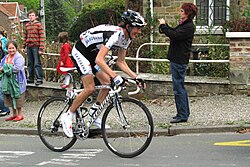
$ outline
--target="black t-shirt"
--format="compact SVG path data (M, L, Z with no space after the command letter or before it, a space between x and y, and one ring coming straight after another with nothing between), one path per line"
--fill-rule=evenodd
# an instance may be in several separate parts
M160 32L165 34L166 36L170 38L170 44L167 56L168 59L172 62L180 64L188 64L191 52L192 42L194 35L195 27L192 20L186 20L181 24L174 28L170 27L166 24L161 24L159 28Z

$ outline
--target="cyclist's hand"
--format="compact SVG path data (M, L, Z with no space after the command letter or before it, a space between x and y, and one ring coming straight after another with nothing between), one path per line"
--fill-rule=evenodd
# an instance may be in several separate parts
M135 78L135 80L138 86L142 88L142 89L146 89L146 84L144 80L140 78Z
M114 83L118 86L122 86L125 82L125 79L119 75L117 75L117 76L113 78Z

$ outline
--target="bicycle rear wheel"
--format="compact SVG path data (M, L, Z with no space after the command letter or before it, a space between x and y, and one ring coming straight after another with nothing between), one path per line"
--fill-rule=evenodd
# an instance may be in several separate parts
M102 119L102 133L104 141L107 147L115 154L123 158L131 158L139 155L145 151L149 145L152 139L154 126L153 125L153 120L151 115L147 107L141 102L135 99L131 98L120 98L119 103L121 107L125 117L129 125L127 128L123 127L120 122L120 118L117 111L115 106L113 104L109 105L104 114ZM109 129L105 129L105 123L111 127Z
M40 138L47 148L48 148L53 151L60 152L64 151L68 149L73 146L77 139L75 136L73 138L69 138L64 134L60 118L63 113L67 112L70 106L67 102L67 99L64 97L52 97L45 102L40 109L38 116L37 122L38 134Z

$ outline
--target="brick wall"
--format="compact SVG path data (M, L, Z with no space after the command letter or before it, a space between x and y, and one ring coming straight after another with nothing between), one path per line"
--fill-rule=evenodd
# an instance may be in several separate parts
M250 38L243 39L237 38L235 39L230 39L230 51L232 56L250 56Z
M240 37L234 38L230 38L230 83L233 84L246 84L246 85L250 83L250 36L248 37L247 38L247 34L245 38L238 38Z

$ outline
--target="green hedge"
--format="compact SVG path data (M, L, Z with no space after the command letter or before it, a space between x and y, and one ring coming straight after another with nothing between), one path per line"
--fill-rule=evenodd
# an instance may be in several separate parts
M116 25L119 23L121 14L125 9L123 0L108 0L105 2L93 3L89 3L89 4L84 6L81 13L78 18L73 24L70 29L69 34L71 42L72 41L76 41L81 33L88 29L101 24L111 24Z

